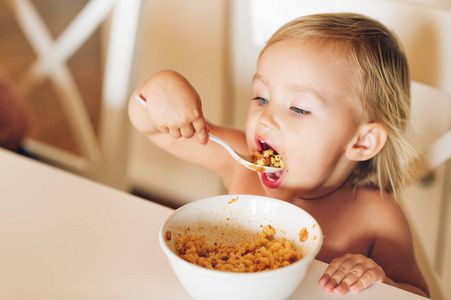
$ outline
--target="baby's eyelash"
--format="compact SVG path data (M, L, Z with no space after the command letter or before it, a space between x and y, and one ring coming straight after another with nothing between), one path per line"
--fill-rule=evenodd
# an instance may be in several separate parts
M302 115L309 115L310 113L310 112L297 107L292 106L291 108L290 106L290 110L292 110L295 114Z
M254 97L256 98L252 98L252 100L256 100L260 102L259 103L263 105L264 104L268 104L269 102L269 100L265 98L261 97Z

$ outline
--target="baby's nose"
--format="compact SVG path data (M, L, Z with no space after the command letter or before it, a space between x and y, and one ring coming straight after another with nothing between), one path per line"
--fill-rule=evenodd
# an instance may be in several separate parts
M277 130L279 127L278 123L277 118L274 113L270 110L265 110L260 116L258 120L258 125L267 129L272 130Z

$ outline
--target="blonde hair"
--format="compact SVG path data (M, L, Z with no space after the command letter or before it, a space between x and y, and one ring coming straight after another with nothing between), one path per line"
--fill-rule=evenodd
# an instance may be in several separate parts
M383 192L395 193L402 186L410 176L409 167L416 154L414 149L406 139L406 129L410 119L410 81L407 60L400 43L395 35L378 21L359 14L345 13L323 14L305 16L294 20L281 27L269 40L260 55L271 45L282 40L297 39L321 43L325 45L338 46L341 50L342 58L355 67L360 78L360 94L363 110L370 122L378 123L386 129L388 136L385 146L376 156L369 160L357 164L348 181L354 187L378 188Z

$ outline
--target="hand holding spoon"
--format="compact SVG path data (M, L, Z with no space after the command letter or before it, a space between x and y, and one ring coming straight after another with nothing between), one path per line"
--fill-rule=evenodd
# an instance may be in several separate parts
M209 134L209 139L214 142L215 142L224 147L235 160L239 163L245 167L254 171L260 172L263 173L274 173L282 170L282 168L276 168L267 166L263 166L249 162L243 155L239 155L224 141L217 137L213 135ZM146 102L143 98L138 95L135 95L135 99L141 104L146 107Z

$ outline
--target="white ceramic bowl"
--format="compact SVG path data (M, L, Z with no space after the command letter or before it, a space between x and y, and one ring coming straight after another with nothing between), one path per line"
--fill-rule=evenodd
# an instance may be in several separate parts
M190 295L196 299L287 299L296 289L304 277L309 265L321 248L323 235L319 225L313 217L298 207L283 201L265 197L246 195L223 195L195 201L185 205L176 210L165 222L160 229L159 240L162 249L167 256L172 267L179 280ZM251 242L250 237L255 237L255 232L261 232L261 225L268 224L275 228L275 238L286 237L301 251L303 258L289 266L274 270L254 273L234 273L207 269L190 263L180 258L175 249L175 241L178 234L185 235L187 231L191 234L206 235L207 243L222 242L232 245L236 242L242 242L244 238ZM306 226L308 233L308 239L302 243L299 238L299 231ZM172 234L171 240L166 240L166 234L169 230Z

